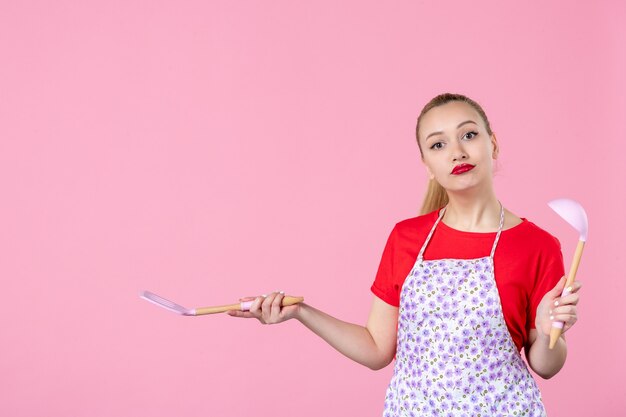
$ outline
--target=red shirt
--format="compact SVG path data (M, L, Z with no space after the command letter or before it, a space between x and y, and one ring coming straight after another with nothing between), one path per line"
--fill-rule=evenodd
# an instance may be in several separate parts
M505 322L519 351L527 343L529 330L535 328L535 318L537 306L545 294L552 289L564 274L563 259L559 240L523 217L521 223L502 232L494 254L495 278L501 301ZM373 293L388 304L398 307L401 289L405 279L414 265L419 251L438 216L438 210L425 215L404 220L396 224L391 232L384 250L377 274L371 289ZM424 260L441 259L445 258L468 259L489 256L497 233L487 233L465 232L451 228L440 221L424 253Z

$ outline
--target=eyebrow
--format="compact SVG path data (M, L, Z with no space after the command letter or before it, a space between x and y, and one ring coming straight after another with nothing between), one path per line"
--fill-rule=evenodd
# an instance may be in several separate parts
M458 125L457 128L458 129L462 126L468 123L473 123L477 125L477 123L471 120L466 120ZM432 136L444 133L442 131L438 131L430 134L426 137L425 141Z

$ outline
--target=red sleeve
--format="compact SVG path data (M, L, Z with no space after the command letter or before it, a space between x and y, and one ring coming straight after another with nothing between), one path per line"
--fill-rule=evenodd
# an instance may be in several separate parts
M378 297L390 305L398 307L399 305L399 290L397 281L394 277L394 264L395 248L397 240L397 234L396 227L394 227L389 236L386 245L384 249L375 280L370 290Z
M537 271L535 284L530 292L529 303L529 308L527 314L527 320L530 329L536 329L535 322L537 307L547 292L553 289L561 278L565 275L564 270L564 265L560 242L557 238L551 236L554 241L545 247L545 251L540 258Z

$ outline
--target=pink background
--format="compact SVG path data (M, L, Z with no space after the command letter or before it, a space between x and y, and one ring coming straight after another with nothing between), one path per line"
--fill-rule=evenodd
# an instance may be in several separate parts
M586 206L590 222L589 242L578 275L584 283L579 322L568 334L569 354L565 368L553 379L539 382L551 416L616 416L626 408L623 304L625 288L623 241L626 205L623 180L626 103L624 1L584 2L403 2L181 1L5 1L0 2L0 297L0 416L262 416L296 414L302 416L380 416L392 365L376 373L346 359L295 321L272 327L223 315L184 319L138 299L139 290L148 289L190 306L228 303L244 296L282 289L343 320L365 324L372 296L369 290L388 234L396 221L416 215L427 182L413 134L416 115L429 98L443 91L466 93L483 104L501 143L501 158L496 180L497 194L509 209L550 231L561 240L568 269L578 234L545 205L550 199L570 196Z

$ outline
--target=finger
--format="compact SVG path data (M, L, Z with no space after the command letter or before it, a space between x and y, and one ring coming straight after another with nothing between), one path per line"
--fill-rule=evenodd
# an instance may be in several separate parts
M254 315L249 312L247 312L236 310L230 310L225 313L227 314L234 317L243 318L256 318Z
M264 299L264 300L262 304L262 316L265 321L269 321L271 316L272 304L277 294L278 293L274 292L270 294Z
M558 315L554 316L554 321L562 322L563 323L571 326L577 321L578 317L574 315L564 314L560 314L562 315Z
M550 311L550 320L557 321L561 321L566 322L565 318L571 317L578 318L578 311L576 306L572 305L563 306Z
M261 296L255 298L251 306L250 307L249 312L258 318L261 316L261 306L265 299L265 297Z
M570 293L574 293L579 291L582 287L582 285L583 285L581 281L576 280L570 285L566 288Z
M272 303L272 307L271 316L275 321L279 321L281 313L282 307L282 301L284 297L284 292L280 291L282 292L277 293L276 297Z
M563 297L568 295L574 293L578 292L582 286L582 282L581 284L580 281L574 281L574 282L563 289L561 296Z
M571 315L576 315L577 313L577 307L574 305L567 305L563 306L552 309L550 315L552 316L556 316L564 314Z
M565 305L577 305L579 301L580 297L578 293L574 293L561 298L554 301L558 301L558 305L560 306Z
M579 319L579 317L575 317L575 319L570 323L565 322L563 332L567 331L569 329L574 326L574 325Z
M570 304L577 304L579 300L579 296L580 297L578 293L573 293L575 294L572 294L557 298L553 301L552 306L553 308L556 307L563 305Z

